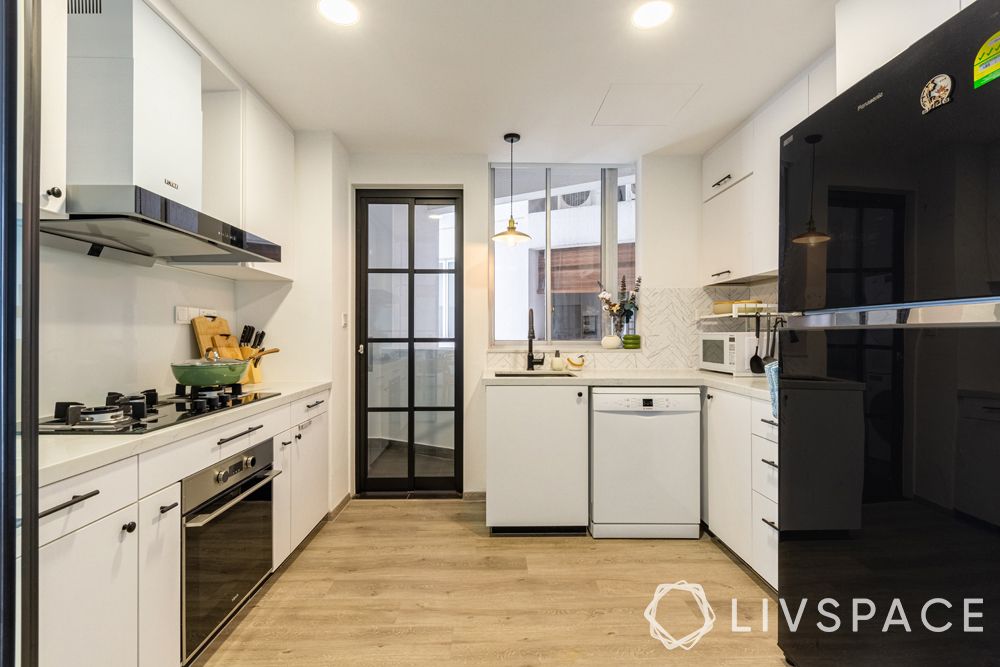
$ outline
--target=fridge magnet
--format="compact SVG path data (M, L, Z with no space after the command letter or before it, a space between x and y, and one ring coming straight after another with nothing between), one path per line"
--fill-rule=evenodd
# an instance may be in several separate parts
M922 113L926 114L935 109L949 102L952 89L952 78L946 74L939 74L932 78L924 87L920 96L920 103L923 110Z
M974 90L982 87L1000 76L1000 31L998 31L985 42L978 52L974 62L973 74Z

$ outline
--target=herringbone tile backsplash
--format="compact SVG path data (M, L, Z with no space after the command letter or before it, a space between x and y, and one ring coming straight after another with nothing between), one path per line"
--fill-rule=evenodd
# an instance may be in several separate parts
M642 288L636 332L642 336L642 349L635 351L603 351L595 349L574 349L570 344L560 350L563 357L584 354L587 359L587 368L591 370L678 369L697 367L699 331L741 331L752 325L752 319L722 319L699 323L698 316L712 313L712 301L754 298L772 304L777 302L777 282L773 281L748 287L744 286L699 288ZM488 352L487 367L491 370L518 370L524 363L524 354L499 350Z

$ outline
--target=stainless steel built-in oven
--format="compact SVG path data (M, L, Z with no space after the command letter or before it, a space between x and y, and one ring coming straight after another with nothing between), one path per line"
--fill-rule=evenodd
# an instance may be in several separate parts
M272 566L272 530L273 508L272 481L281 472L273 470L273 441L270 439L182 480L182 506L184 517L183 546L183 640L185 663L197 654L201 649L257 589L270 573Z

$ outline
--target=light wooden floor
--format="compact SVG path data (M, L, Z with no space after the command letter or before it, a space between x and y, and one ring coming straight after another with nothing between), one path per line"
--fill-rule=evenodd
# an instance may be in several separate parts
M593 540L588 537L490 537L484 523L484 503L456 501L362 501L352 501L335 521L325 524L287 569L282 570L199 661L199 667L286 665L613 665L682 663L692 665L784 665L776 644L776 603L770 601L769 633L761 631L763 589L709 540ZM718 617L713 631L691 650L668 651L650 636L643 612L658 584L682 579L702 584ZM693 602L670 594L660 606L659 620L677 637L699 626L702 620ZM731 600L741 598L739 620L755 629L746 635L731 633Z

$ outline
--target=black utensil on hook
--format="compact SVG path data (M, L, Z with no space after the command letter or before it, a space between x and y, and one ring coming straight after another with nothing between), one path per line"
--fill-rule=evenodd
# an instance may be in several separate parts
M760 315L759 312L755 314L755 334L756 338L755 343L755 351L750 360L750 371L758 375L764 373L764 363L759 354L760 342Z

